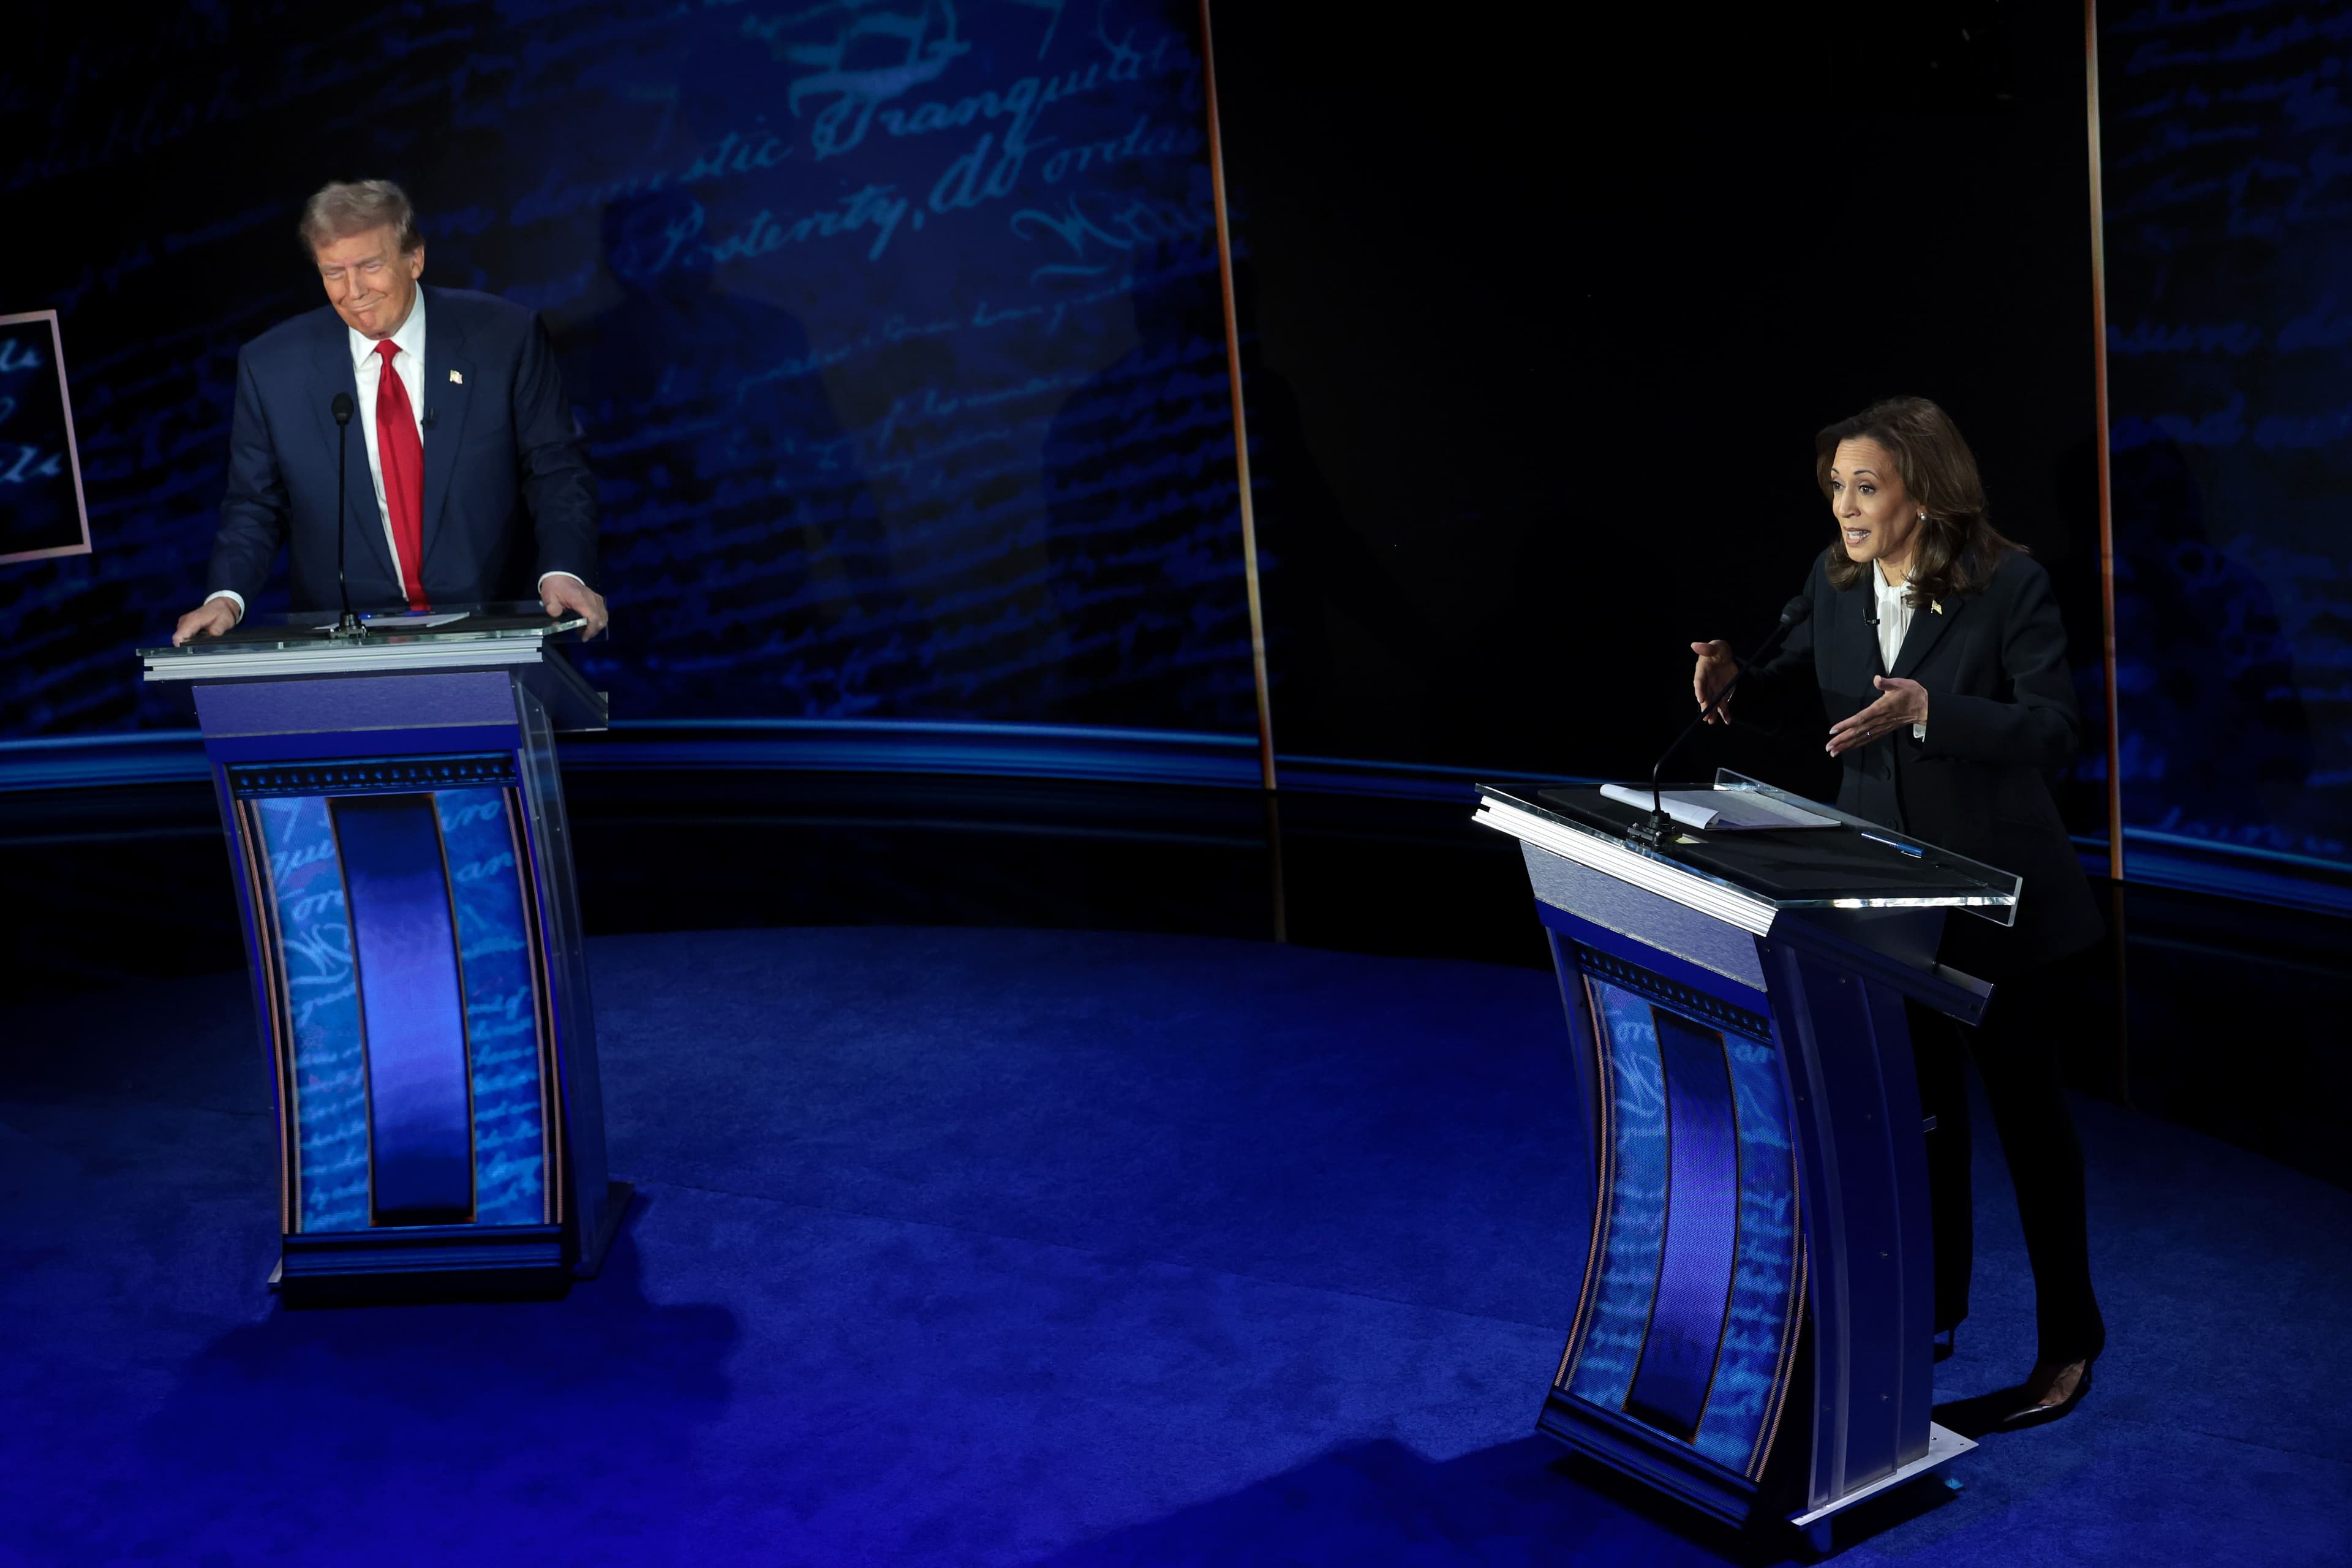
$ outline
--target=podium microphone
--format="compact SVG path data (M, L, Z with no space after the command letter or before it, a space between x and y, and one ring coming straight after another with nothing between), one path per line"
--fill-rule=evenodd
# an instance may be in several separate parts
M331 402L331 412L338 427L338 474L337 495L338 544L338 580L341 601L341 616L332 635L339 639L355 639L364 635L350 602L345 565L348 522L345 502L345 476L348 426L355 407L351 395L338 392Z
M1719 711L1748 670L1774 653L1792 630L1809 619L1813 610L1809 598L1801 595L1786 602L1775 628L1746 660L1740 660L1732 679L1675 738L1654 765L1651 780L1653 807L1647 817L1628 828L1628 836L1653 847L1665 841L1668 819L1662 805L1660 780L1664 765L1707 717Z

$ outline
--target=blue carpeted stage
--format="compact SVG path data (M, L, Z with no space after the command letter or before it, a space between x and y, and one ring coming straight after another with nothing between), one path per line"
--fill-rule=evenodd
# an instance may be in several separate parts
M602 1277L555 1302L282 1311L261 1286L277 1247L267 1076L236 975L22 1001L0 1012L0 1202L6 1205L0 1563L651 1563L1094 1564L1705 1563L1756 1560L1757 1547L1624 1488L1532 1432L1568 1325L1587 1206L1567 1107L1565 1036L1553 980L1530 970L1162 935L875 927L609 936L592 943L614 1174L637 1183L638 1203ZM1956 1467L1964 1489L1921 1489L1868 1518L1852 1563L2336 1564L2352 1556L2352 1360L2334 1319L2352 1283L2352 1194L2132 1111L2083 1100L2099 1283L2114 1336L2094 1395L2072 1420L1989 1442ZM1979 1142L1977 1307L1937 1385L1951 1399L2011 1383L2032 1357L2028 1273L1990 1134Z

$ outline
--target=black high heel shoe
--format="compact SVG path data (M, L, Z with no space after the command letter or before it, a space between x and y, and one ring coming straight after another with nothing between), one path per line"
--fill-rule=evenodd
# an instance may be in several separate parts
M2019 1392L2030 1401L2003 1417L1999 1425L2001 1431L2018 1431L2050 1424L2071 1413L2090 1392L2096 1356L2063 1363L2043 1375L2044 1369L2038 1365ZM2053 1404L2042 1403L2069 1370L2078 1364L2082 1372L2072 1390L2063 1400Z

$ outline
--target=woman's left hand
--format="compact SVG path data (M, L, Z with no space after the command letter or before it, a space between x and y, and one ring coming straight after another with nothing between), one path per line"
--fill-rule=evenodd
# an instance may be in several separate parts
M1826 750L1833 756L1895 731L1900 728L1927 722L1928 697L1924 688L1911 679L1880 677L1874 683L1883 695L1869 706L1832 727Z

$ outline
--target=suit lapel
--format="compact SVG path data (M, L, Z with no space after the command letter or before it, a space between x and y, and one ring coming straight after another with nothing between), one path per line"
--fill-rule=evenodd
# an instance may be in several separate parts
M1858 689L1868 691L1872 677L1885 673L1875 627L1870 623L1874 603L1867 582L1836 595L1832 625L1843 654L1854 658L1863 675Z
M1877 613L1876 584L1869 580L1869 575L1877 573L1875 563L1869 563L1864 565L1865 578L1853 594L1855 601L1853 618L1856 631L1865 649L1864 662L1871 677L1888 675L1875 616Z
M314 388L310 400L324 447L323 464L331 474L339 457L343 464L344 516L341 521L348 568L368 559L394 584L400 577L386 540L368 461L365 433L358 422L373 418L373 409L360 406L347 327L331 309L324 312L324 329L313 354ZM353 400L352 428L340 433L331 414L331 401L338 392Z
M439 530L472 393L478 383L474 364L467 355L464 323L459 311L445 292L428 289L423 415L428 419L424 434L424 477L421 536L424 558L429 562Z
M1890 675L1908 679L1954 622L1964 613L1968 601L1956 596L1940 601L1940 607L1923 605L1913 612L1912 620Z

